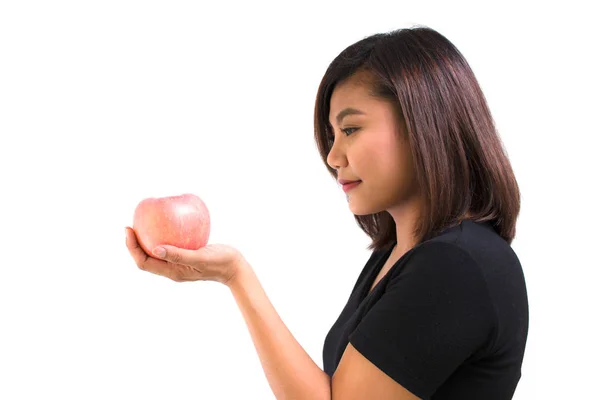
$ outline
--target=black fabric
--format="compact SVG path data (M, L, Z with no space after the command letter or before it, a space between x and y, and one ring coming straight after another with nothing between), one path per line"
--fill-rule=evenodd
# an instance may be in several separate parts
M348 342L382 371L421 399L501 400L511 399L521 376L521 368L528 331L529 312L525 280L519 259L509 244L498 235L491 224L464 221L459 225L449 228L437 236L416 246L402 256L371 292L367 293L390 253L391 248L373 252L364 267L343 310L326 337L323 350L324 371L332 377Z

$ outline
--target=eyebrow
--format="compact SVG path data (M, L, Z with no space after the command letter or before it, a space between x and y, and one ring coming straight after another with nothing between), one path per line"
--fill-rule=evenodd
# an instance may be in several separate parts
M336 118L337 123L340 124L343 119L344 118L349 115L365 115L366 113L357 109L353 108L347 108L338 113L338 114Z

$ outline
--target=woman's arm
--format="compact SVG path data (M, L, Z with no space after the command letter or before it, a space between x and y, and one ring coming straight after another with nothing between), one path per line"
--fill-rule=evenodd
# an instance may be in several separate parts
M312 400L330 400L331 396L330 381L329 377L311 358L296 340L280 318L263 289L251 266L244 259L235 274L227 284L233 295L244 318L270 386L277 399Z
M163 252L154 252L154 256L162 258L149 257L141 248L132 229L126 228L127 246L138 267L146 271L167 277L178 282L202 280L211 280L223 283L230 288L243 315L250 332L269 383L277 399L312 400L353 400L378 399L411 400L416 398L349 345L346 349L334 376L331 380L313 361L293 337L272 306L252 268L238 251L230 246L219 244L211 244L197 250L178 249L172 246L162 245Z

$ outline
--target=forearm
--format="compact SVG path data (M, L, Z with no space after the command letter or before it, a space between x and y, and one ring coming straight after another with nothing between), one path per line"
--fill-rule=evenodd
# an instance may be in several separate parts
M267 296L262 286L250 265L246 263L239 270L235 277L227 285L231 291L244 318L270 386L277 399L285 399L330 400L330 380L328 376L311 358L296 340L280 318Z

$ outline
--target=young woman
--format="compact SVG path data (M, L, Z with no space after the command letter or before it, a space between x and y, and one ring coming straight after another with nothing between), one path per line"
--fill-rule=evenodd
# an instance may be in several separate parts
M370 259L366 263L343 310L324 341L323 370L316 365L284 325L263 290L253 270L240 252L230 246L211 244L195 252L162 245L151 257L138 246L134 232L127 227L127 245L139 268L179 281L212 280L228 285L244 317L271 387L277 399L511 399L519 381L528 330L528 301L522 268L511 244L520 207L519 189L483 94L470 67L459 51L441 34L427 27L415 27L367 37L344 50L329 66L318 89L315 110L315 139L326 168L343 186L351 210L359 226L372 238Z

